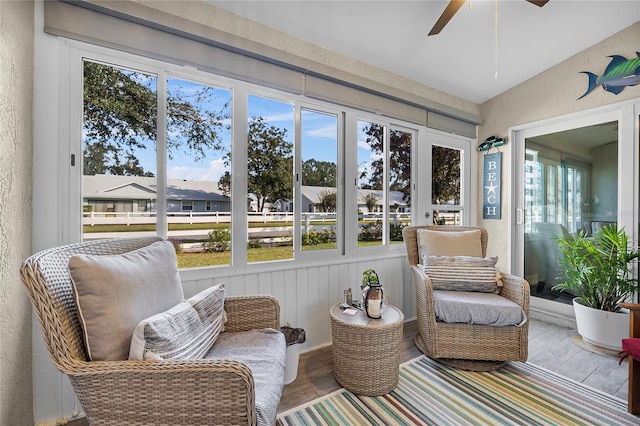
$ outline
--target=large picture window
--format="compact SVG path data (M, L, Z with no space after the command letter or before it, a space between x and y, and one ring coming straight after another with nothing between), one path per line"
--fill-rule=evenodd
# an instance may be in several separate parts
M394 245L402 247L402 228L412 223L415 188L412 183L412 160L419 131L406 124L395 124L374 115L295 98L284 93L152 61L131 62L99 55L82 57L83 111L82 134L82 239L162 234L174 243L180 268L198 268L216 266L238 268L257 263L299 260L304 262L331 256L355 255L357 249L379 250ZM347 187L346 176L356 176L354 189ZM353 222L343 220L346 214L358 216ZM356 241L345 241L344 236L356 235Z

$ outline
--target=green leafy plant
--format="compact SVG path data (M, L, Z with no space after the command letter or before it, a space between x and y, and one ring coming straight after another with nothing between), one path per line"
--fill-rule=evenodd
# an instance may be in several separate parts
M382 221L376 221L374 222L369 222L361 226L360 231L359 237L359 241L377 241L382 239Z
M363 275L361 287L363 289L368 286L372 284L379 284L379 279L377 273L372 269L368 269L363 272Z
M316 245L328 243L335 239L335 231L324 230L320 232L314 231L310 231L306 233L302 234L302 245Z
M403 241L402 230L409 224L405 223L396 223L398 224L391 223L390 226L390 240L393 241Z
M229 250L230 242L231 238L229 230L225 228L212 229L208 234L208 240L203 243L203 247L205 252L221 252Z
M638 289L638 280L633 275L631 267L640 256L640 252L634 248L630 246L628 237L623 228L618 230L616 225L609 225L602 228L590 238L581 233L576 237L559 238L558 243L562 253L559 264L564 274L565 281L554 286L553 290L567 290L577 295L580 304L597 309L612 312L620 311L619 303L633 296Z

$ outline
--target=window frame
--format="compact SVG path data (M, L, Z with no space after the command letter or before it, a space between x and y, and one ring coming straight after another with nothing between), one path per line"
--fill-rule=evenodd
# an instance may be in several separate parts
M357 161L357 119L383 125L386 129L384 184L385 201L388 199L389 183L388 163L389 159L388 140L390 129L412 132L411 151L411 224L419 224L418 208L423 202L416 188L418 146L426 134L434 130L421 125L381 116L334 103L312 99L195 69L76 41L67 41L69 72L61 78L66 79L69 89L69 143L69 153L81 159L83 150L81 137L82 127L82 62L84 58L146 73L157 75L158 96L157 185L159 197L156 202L156 211L166 211L166 105L166 82L168 77L179 78L230 90L232 94L232 111L231 152L234 160L231 167L232 178L231 193L231 236L232 240L231 264L215 265L180 270L192 277L209 276L212 269L225 273L246 272L283 268L286 262L300 265L342 261L348 258L366 258L396 255L404 249L404 244L390 244L388 227L389 207L383 212L385 225L384 244L375 247L357 248L357 227L350 223L357 211L357 204L346 201L356 197L356 186L348 182L356 182L357 168L349 166ZM233 200L247 200L246 150L248 115L248 98L251 94L291 103L294 109L294 147L294 174L300 172L301 162L299 153L300 133L299 115L302 109L335 115L338 120L337 214L341 222L336 229L337 249L305 251L295 247L298 231L294 225L294 257L289 260L247 264L246 203L233 202ZM70 167L66 179L69 190L68 207L64 214L69 220L65 230L69 243L82 240L82 167ZM167 238L167 215L157 215L156 235ZM294 213L299 221L301 211L300 186L294 177L294 199L299 207Z

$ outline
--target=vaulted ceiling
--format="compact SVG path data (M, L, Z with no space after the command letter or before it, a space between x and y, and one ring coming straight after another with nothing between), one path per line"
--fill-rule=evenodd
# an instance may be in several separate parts
M496 0L468 0L438 35L427 36L449 1L287 0L206 0L211 4L304 40L398 74L445 92L476 103L482 103L631 25L640 20L640 0L590 0L550 0L542 9L524 0L497 0L497 33L495 24ZM629 58L640 50L640 39L637 46L621 46L619 51L610 52ZM585 69L600 75L605 69Z

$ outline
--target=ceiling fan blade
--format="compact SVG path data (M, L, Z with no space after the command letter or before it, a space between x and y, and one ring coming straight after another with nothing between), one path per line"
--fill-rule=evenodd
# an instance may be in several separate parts
M462 6L466 0L451 0L435 24L429 33L428 36L434 35L440 33L445 26L455 14Z
M550 0L525 0L527 1L530 3L531 3L540 7L542 7Z

